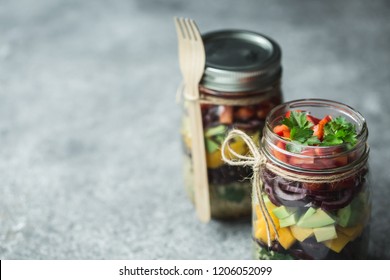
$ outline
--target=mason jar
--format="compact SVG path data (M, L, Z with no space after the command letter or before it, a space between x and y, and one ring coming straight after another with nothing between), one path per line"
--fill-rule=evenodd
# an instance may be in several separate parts
M259 259L365 259L367 255L370 213L371 209L368 159L369 149L367 142L368 132L365 120L362 115L352 108L334 101L315 99L308 99L289 102L274 108L267 117L264 134L260 144L260 151L266 162L261 170L262 195L253 199L253 230L254 258ZM329 146L325 145L303 146L275 133L275 129L287 115L293 112L305 112L319 119L329 116L333 118L342 117L354 126L356 133L356 144L345 143ZM268 221L261 210L260 199L271 217ZM267 233L267 222L269 227L269 237Z
M281 79L282 70L281 63L281 50L277 43L268 37L254 32L239 30L221 30L202 35L206 53L206 65L203 77L199 86L204 138L205 141L211 212L212 218L234 218L242 216L251 216L251 190L250 179L252 175L251 169L246 167L234 167L223 164L220 147L227 133L234 128L239 128L252 136L255 141L259 141L266 117L270 110L282 102ZM190 123L186 108L189 101L185 100L183 114L181 131L184 155L184 176L186 189L192 201L194 200L194 189L193 166L191 151L191 138ZM238 141L232 144L237 153L244 154L248 152L245 143Z

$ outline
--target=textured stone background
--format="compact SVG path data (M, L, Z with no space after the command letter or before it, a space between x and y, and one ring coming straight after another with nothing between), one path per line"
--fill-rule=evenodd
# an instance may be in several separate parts
M283 48L284 92L286 100L308 97L328 98L347 103L360 111L367 119L370 131L372 180L374 189L370 257L390 259L390 220L388 211L390 195L389 149L390 89L390 7L389 1L234 1L189 0L149 1L1 0L0 6L0 162L0 259L251 259L250 226L248 221L229 222L213 221L207 226L198 222L182 187L180 147L178 129L181 109L175 104L175 92L180 80L177 58L176 35L172 19L173 15L193 17L203 31L230 28L250 29L267 34L277 40Z

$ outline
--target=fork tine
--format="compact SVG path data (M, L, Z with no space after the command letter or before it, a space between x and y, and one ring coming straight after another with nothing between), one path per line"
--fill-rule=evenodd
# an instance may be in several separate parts
M185 34L181 23L180 18L176 17L174 17L174 20L177 34L179 35L177 36L184 38L185 36Z
M187 40L191 40L192 38L191 30L190 29L187 23L188 19L186 18L181 18L181 23L183 27L183 29L186 35L185 37Z
M196 76L196 80L199 82L203 75L203 72L205 64L205 51L202 38L199 30L194 20L190 19L188 23L192 32L192 37L191 44L193 49L194 57L196 58L194 62L193 61L194 75Z
M199 41L199 39L200 33L198 28L196 24L193 19L188 19L187 22L190 28L192 36L193 37L195 41Z

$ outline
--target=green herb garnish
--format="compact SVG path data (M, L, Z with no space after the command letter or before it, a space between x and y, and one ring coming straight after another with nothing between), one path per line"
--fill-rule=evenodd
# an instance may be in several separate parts
M330 146L339 145L344 143L348 143L352 146L356 144L357 140L356 137L357 137L355 125L351 123L346 121L345 117L337 117L326 124L324 128L324 137L321 146Z
M307 120L307 114L306 112L292 111L289 118L286 118L286 117L282 120L282 124L284 124L290 128L291 129L295 127L301 128L304 129L308 129L312 127L313 125L312 123Z
M290 139L295 144L288 145L286 148L288 151L296 153L301 151L301 145L312 145L319 144L320 142L317 137L313 136L313 132L312 128L313 124L307 120L307 112L292 111L289 118L285 117L282 121L282 125L283 124L290 128Z
M349 122L343 117L338 117L331 120L329 116L320 121L320 123L315 126L310 117L308 118L308 112L291 111L288 118L287 116L280 122L289 128L289 140L292 141L285 146L287 150L294 153L300 153L304 145L305 146L333 146L345 143L351 147L355 145L357 141L356 138L357 137L356 132L355 125ZM319 128L321 132L317 132ZM313 131L317 131L316 135Z

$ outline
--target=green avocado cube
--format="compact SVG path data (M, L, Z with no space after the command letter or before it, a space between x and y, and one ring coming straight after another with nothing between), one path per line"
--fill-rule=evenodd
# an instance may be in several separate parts
M291 215L286 217L287 218L279 219L280 226L281 228L286 227L293 225L295 225L299 219L299 214L300 213L296 212L292 214Z
M361 219L363 215L364 211L364 206L360 199L359 198L355 198L351 203L337 212L338 222L339 225L343 227L352 227L357 225Z
M212 153L218 150L219 149L219 145L213 141L214 140L208 139L206 137L205 142L206 149L208 153Z
M314 234L317 241L317 242L321 242L337 238L337 233L334 225L330 225L328 226L327 226L316 228L313 229Z
M213 127L206 130L205 133L205 137L210 137L215 136L220 134L224 135L226 133L227 129L228 128L224 125L219 125L214 127Z
M298 226L306 228L317 228L335 224L335 219L334 219L327 213L323 210L321 209L317 209L314 214L308 213L309 211L311 212L313 211L309 209L305 214L305 215L300 218L297 224Z
M273 212L277 218L282 219L286 218L290 216L296 212L297 212L298 208L296 207L291 207L281 206L274 209L273 208Z
M315 212L316 214L316 209L312 207L310 207L305 213L303 216L301 216L300 220L304 220L308 218L314 214Z

